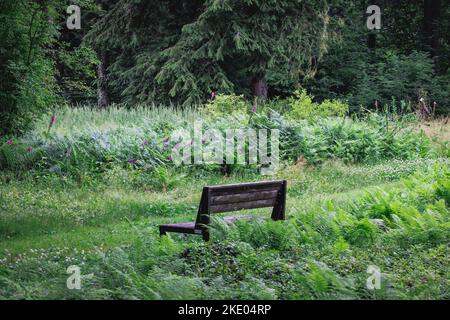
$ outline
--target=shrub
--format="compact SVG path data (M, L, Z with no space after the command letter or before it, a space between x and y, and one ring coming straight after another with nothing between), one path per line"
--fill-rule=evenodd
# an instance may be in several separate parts
M300 91L299 90L295 91L294 96L287 99L287 102L291 110L286 114L288 118L297 120L302 119L313 119L329 117L341 117L345 115L348 111L348 105L338 100L331 100L325 99L322 103L318 104L313 102L313 97L309 96L304 89Z
M225 115L236 114L244 114L248 111L249 105L242 95L239 96L232 94L229 95L221 94L216 95L214 100L211 100L207 102L204 108L207 114L211 115L214 117L220 117Z

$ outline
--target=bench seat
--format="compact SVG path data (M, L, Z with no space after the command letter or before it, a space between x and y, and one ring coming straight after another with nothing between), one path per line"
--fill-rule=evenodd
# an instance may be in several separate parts
M176 232L192 234L201 234L202 230L196 227L195 222L181 222L183 223L165 224L160 225L160 232ZM262 219L262 217L257 217L249 215L241 215L237 216L227 216L222 219L227 223L231 223L240 220Z

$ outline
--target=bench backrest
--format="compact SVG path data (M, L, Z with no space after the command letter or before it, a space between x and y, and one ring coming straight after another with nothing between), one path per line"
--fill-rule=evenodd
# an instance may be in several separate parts
M205 225L209 223L209 214L236 211L247 209L251 209L269 207L273 207L271 218L274 220L284 220L285 216L285 209L287 180L276 180L274 181L265 181L250 183L231 184L227 185L209 186L204 187L202 194L197 217L196 225Z

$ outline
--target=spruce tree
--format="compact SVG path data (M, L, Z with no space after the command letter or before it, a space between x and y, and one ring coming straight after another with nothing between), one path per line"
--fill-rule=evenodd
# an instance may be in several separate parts
M277 93L293 89L303 76L309 74L326 49L328 37L328 18L326 1L302 0L252 0L158 1L120 0L115 7L96 24L86 40L99 47L107 48L116 55L109 69L111 80L110 84L126 102L171 102L179 104L195 104L206 99L211 91L226 93L233 92L266 97L268 90Z

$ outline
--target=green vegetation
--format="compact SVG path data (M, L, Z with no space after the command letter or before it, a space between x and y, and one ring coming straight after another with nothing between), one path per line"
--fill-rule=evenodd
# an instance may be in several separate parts
M382 29L369 31L363 18L369 5L363 0L280 1L250 0L243 2L228 0L181 0L176 4L168 0L153 2L138 0L39 0L21 0L20 6L4 0L0 5L0 22L3 27L0 33L0 95L2 107L0 113L0 135L26 133L40 113L50 110L58 111L61 104L97 104L100 108L126 103L130 109L137 104L156 104L189 107L206 103L214 91L219 99L224 95L241 96L250 101L287 99L292 108L291 115L294 119L320 116L341 115L346 112L361 114L367 109L374 110L390 109L400 112L420 111L425 116L448 114L450 103L449 78L450 46L446 35L450 33L450 6L445 0L399 1L382 5ZM66 26L68 5L79 5L82 29L72 31ZM304 89L315 99L309 101Z
M375 166L349 166L331 162L320 168L303 170L292 167L278 173L280 178L289 177L288 220L284 222L258 221L225 225L219 221L213 226L212 243L203 243L199 237L175 235L159 239L157 224L194 219L201 189L197 185L255 180L263 177L252 175L235 175L225 178L218 175L182 176L173 173L178 179L167 193L161 193L151 180L137 181L133 171L119 168L103 175L98 184L80 187L75 183L50 174L38 177L31 174L20 181L1 182L1 284L0 295L4 298L136 298L144 299L213 298L267 298L271 299L352 298L448 298L447 271L449 226L449 164L447 160L436 160L434 166L429 162L396 162ZM65 289L66 269L70 265L79 265L84 275L93 273L93 277L84 277L81 291ZM384 274L382 291L370 291L365 288L366 270L371 263L379 266ZM423 172L400 182L400 178L417 169ZM259 210L260 214L268 217L268 212ZM372 172L386 172L378 176Z
M223 131L230 128L280 129L280 150L283 161L292 162L302 156L311 164L317 164L330 159L340 159L347 162L374 162L384 159L408 159L423 158L433 153L430 139L413 128L409 128L400 120L372 114L363 119L333 118L317 118L313 121L298 121L286 119L280 114L269 109L264 109L253 112L243 101L235 106L243 108L228 112L226 99L233 102L240 97L223 98L219 96L218 102L207 105L205 115L202 111L188 110L178 111L168 108L136 108L131 111L112 107L104 111L87 108L63 108L59 114L56 123L49 128L50 115L42 117L37 123L36 128L20 139L4 139L0 149L0 168L20 169L41 168L66 173L75 171L83 174L87 172L105 169L112 164L128 165L130 161L135 165L144 168L151 166L171 165L170 156L175 142L169 139L173 130L181 128L192 129L194 119L202 118L204 129L213 128Z
M381 29L369 30L364 18L368 1L358 0L177 0L23 0L0 2L0 299L449 299L450 182L450 43L450 2L436 0L383 2ZM157 225L194 220L203 186L270 179L288 179L287 221L263 219L227 224L218 216L212 223L211 242L205 243L197 236L173 234L159 238ZM279 135L279 165L273 176L260 175L267 164L216 163L176 166L171 152L200 142L171 139L176 130L194 133L200 121L203 133L212 128L224 136L228 129L271 129L270 138ZM82 290L69 290L66 285L68 266L81 267ZM373 291L365 285L372 267L381 269L381 288ZM70 30L68 16L81 22L81 29ZM253 210L258 217L269 217L267 210ZM272 139L265 153L276 155ZM242 143L245 151L251 150L253 140ZM209 147L213 142L202 136L201 144ZM69 5L80 6L70 15Z
M448 148L418 131L412 118L372 115L364 119L316 118L301 121L287 120L270 108L262 107L255 112L246 109L231 115L220 112L209 116L200 109L179 111L168 108L137 108L128 111L120 108L103 110L66 107L57 116L57 120L48 131L49 115L43 116L29 133L12 141L5 141L0 148L2 171L0 175L0 291L1 298L28 299L52 298L63 299L110 298L131 299L219 299L314 299L318 298L389 299L448 299L447 269L449 232L450 168ZM200 116L207 126L222 128L247 126L277 128L281 131L282 166L273 178L288 179L288 219L282 222L262 221L240 222L230 226L215 218L210 243L203 243L200 237L173 234L159 239L157 224L192 220L196 213L202 186L267 179L255 168L236 165L228 176L213 165L176 167L165 159L164 139L176 128L189 125ZM383 273L382 290L370 291L365 286L368 265L377 265ZM71 264L79 266L83 275L81 291L66 289L67 269ZM255 214L268 217L268 210L252 210ZM156 137L149 136L150 129L157 133Z
M289 110L290 110L287 114L288 117L294 119L313 119L323 117L341 117L345 115L348 111L349 107L344 103L340 101L336 100L330 101L328 99L319 104L312 101L312 97L308 96L306 89L301 91L297 91L294 93L294 97L289 98L287 102Z

